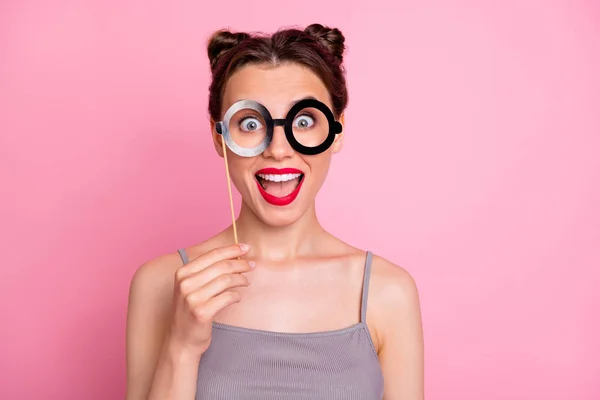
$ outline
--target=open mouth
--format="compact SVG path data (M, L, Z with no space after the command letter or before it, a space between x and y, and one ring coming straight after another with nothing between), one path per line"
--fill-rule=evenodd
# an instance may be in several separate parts
M301 170L293 168L263 168L255 173L256 184L260 193L265 201L272 205L279 206L286 206L294 202L300 191L304 180L304 174Z
M262 189L269 194L276 197L281 198L285 197L293 193L300 184L304 178L304 173L271 174L257 173L255 177Z

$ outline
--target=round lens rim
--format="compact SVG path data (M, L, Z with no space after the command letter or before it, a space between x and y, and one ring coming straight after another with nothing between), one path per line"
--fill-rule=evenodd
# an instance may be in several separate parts
M284 128L287 140L295 151L307 155L314 155L319 154L327 150L334 142L336 134L341 133L342 129L341 123L335 120L335 118L328 106L316 99L303 99L295 104L288 112L285 122ZM328 135L322 143L314 147L302 145L295 137L293 133L293 122L297 114L305 108L316 108L324 114L328 121L329 129Z
M245 157L253 157L259 155L265 151L271 143L273 135L273 120L267 108L260 103L252 100L239 100L230 106L225 114L221 123L221 134L225 142L231 151L240 156ZM239 145L234 141L229 130L230 119L239 111L243 109L251 109L256 111L263 117L267 131L264 139L260 144L252 148L246 148Z

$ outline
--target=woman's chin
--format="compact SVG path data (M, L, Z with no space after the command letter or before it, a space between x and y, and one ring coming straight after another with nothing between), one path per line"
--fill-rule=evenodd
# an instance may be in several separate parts
M296 198L293 202L284 206L279 206L271 204L266 201L260 196L253 201L254 204L247 204L259 220L260 219L266 225L274 227L283 227L291 225L300 220L307 210L303 205L300 198Z
M301 219L304 214L304 212L297 207L294 208L292 204L285 207L275 207L261 208L261 212L257 215L264 223L270 226L277 227L283 227L291 225Z

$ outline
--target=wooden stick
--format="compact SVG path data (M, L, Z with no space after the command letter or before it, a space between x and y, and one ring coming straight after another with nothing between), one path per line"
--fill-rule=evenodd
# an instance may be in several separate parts
M231 182L229 170L228 166L227 151L224 139L222 136L221 138L225 163L225 166L227 178L230 205L234 235L235 244L238 244L238 239L237 232L235 215L233 202L232 197Z

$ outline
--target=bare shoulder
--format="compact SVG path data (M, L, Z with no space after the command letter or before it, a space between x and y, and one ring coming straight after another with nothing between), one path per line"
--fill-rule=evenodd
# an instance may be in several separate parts
M153 329L160 330L170 316L174 287L175 276L177 269L183 265L179 252L175 251L152 259L139 266L131 279L128 302L128 318L129 326L137 326L136 321L142 321L146 324L154 324ZM189 259L195 258L211 249L213 239L207 241L186 249Z
M174 273L182 262L178 253L174 252L157 257L146 262L137 268L131 280L130 287L130 302L138 298L142 298L145 300L163 298L168 295L172 295L172 289Z
M142 297L146 300L159 300L172 297L174 280L176 270L183 265L181 257L177 251L165 254L150 260L141 265L135 272L132 278L130 286L130 301L135 297ZM193 259L203 254L216 247L215 237L186 249L185 250L189 259Z
M131 358L131 354L147 352L151 346L154 352L158 351L156 347L162 339L170 316L173 295L175 271L183 263L177 252L158 256L142 264L134 273L130 283L127 310L127 346L128 358Z
M388 337L397 336L399 330L404 329L409 324L420 324L420 303L417 285L411 274L405 269L380 256L374 255L372 262L369 296L368 318L371 319L380 348Z
M384 302L386 306L396 307L409 306L418 298L418 292L416 282L410 273L405 269L380 256L374 255L372 261L371 280L370 285L372 292L371 298L375 301Z

